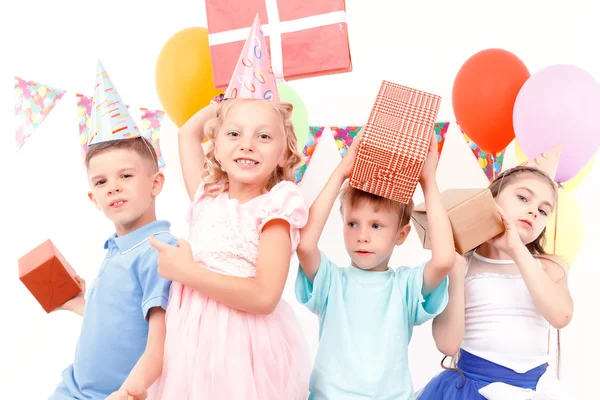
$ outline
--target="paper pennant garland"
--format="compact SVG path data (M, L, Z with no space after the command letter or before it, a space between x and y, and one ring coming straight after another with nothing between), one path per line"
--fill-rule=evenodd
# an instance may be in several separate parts
M362 128L362 126L330 126L341 156L344 157L354 138ZM449 127L450 122L436 122L435 127L436 136L438 144L438 155L440 155L444 144L447 131Z
M478 161L480 166L486 175L489 181L492 182L501 171L504 159L505 149L497 153L487 153L481 150L461 129L463 135L465 140L474 154Z
M329 126L332 132L334 139L342 157L344 157L352 143L355 137L361 130L363 126ZM314 150L323 132L326 127L320 126L311 126L309 129L309 138L304 149L305 161L296 173L296 182L300 182L307 168ZM447 131L449 127L450 122L436 122L435 127L436 136L438 143L438 156L440 155L444 144Z
M27 81L15 76L14 98L15 104L16 130L16 144L18 151L31 136L64 95L65 91L58 89L32 81Z
M165 111L157 110L149 110L141 107L141 118L142 122L141 127L143 137L150 141L156 152L158 157L158 164L160 171L165 167L165 162L160 149L160 130L163 119L165 115Z
M362 126L337 127L333 126L331 128L338 148L342 157L345 155L354 138L362 128ZM438 157L441 154L450 122L436 122L434 129L435 129L436 137L438 145Z
M326 127L322 127L310 126L309 129L309 134L305 146L303 150L304 161L297 172L296 170L296 182L300 183L309 164L315 149Z

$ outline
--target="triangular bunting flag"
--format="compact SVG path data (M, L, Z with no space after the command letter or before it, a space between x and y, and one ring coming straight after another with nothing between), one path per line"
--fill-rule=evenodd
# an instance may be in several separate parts
M141 107L141 118L142 122L141 125L142 135L151 142L157 154L158 160L158 164L160 171L165 167L165 162L160 149L160 132L161 124L165 114L165 111L157 110L149 110Z
M15 76L15 88L14 92L16 127L16 143L18 151L44 120L63 96L66 91L47 86L34 81L27 81Z
M84 159L87 152L89 135L91 110L92 108L93 98L81 94L77 94L78 121L79 123L79 136L82 155Z
M329 128L331 128L333 135L335 141L342 157L346 154L354 139L354 138L362 128L362 126L333 126Z
M300 183L304 175L309 164L314 151L326 127L309 126L309 132L304 149L303 148L304 161L296 173L296 182Z
M467 143L478 161L480 166L490 182L492 182L501 171L503 163L505 150L495 153L487 153L480 149L461 129L464 138Z
M434 128L436 135L437 142L438 146L438 159L441 155L441 154L445 141L446 136L449 126L450 122L436 122Z

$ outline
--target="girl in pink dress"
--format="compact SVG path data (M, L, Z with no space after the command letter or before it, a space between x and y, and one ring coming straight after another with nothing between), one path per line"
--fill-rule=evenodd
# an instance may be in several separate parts
M151 242L159 249L159 273L172 281L167 314L167 332L162 376L150 391L150 399L177 400L234 400L298 400L307 398L310 369L308 351L302 331L291 307L280 298L288 275L290 259L299 241L299 230L307 222L308 208L294 181L294 172L301 160L291 119L292 105L285 103L248 99L231 99L219 104L211 104L192 117L179 131L179 149L184 181L192 203L189 213L189 243L181 239L177 247L162 246L156 241ZM202 143L206 135L210 141L206 155Z

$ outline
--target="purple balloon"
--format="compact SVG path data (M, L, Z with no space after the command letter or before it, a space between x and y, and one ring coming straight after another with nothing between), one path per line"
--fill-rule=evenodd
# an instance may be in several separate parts
M558 182L565 182L576 176L585 166L595 154L600 144L600 85L587 71L572 65L554 65L545 68L531 76L521 88L515 102L513 113L513 121L516 138L528 159L534 157L561 143L563 147L555 179Z

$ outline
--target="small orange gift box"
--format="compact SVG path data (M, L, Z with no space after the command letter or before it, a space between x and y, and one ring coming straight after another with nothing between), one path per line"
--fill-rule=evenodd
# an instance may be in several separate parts
M75 278L77 274L54 245L51 240L47 240L37 247L19 259L18 263L19 267L19 278L48 314L52 311L74 297L83 290Z

